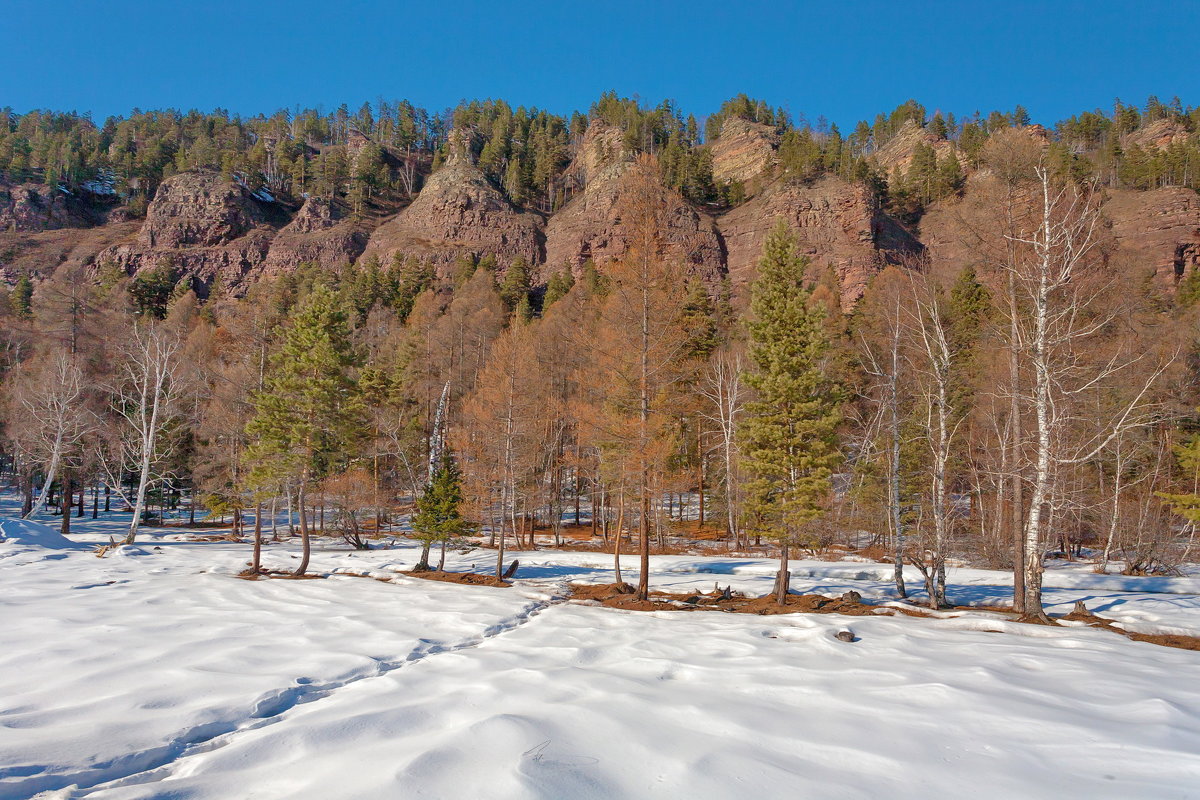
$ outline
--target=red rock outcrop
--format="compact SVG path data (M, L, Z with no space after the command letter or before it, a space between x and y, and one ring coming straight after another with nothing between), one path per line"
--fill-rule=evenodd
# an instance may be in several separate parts
M42 184L26 183L15 184L0 182L0 231L13 231L28 232L87 227L99 224L102 220L97 214L64 190L50 187Z
M217 175L189 173L173 176L162 183L147 210L146 219L135 241L109 248L96 257L97 263L113 263L131 273L169 263L181 274L189 274L208 285L219 278L225 287L235 289L254 276L256 270L265 260L275 232L288 221L285 211L275 204L261 201L237 183L220 180Z
M1118 245L1113 257L1117 266L1134 274L1153 274L1157 283L1171 290L1182 276L1200 267L1200 196L1193 190L1181 187L1167 187L1148 191L1112 190L1102 210L1112 223L1112 233Z
M550 271L568 266L577 272L588 259L599 265L618 259L627 252L629 231L621 218L631 187L631 171L636 167L632 154L624 148L620 131L598 120L590 124L575 160L575 172L586 177L586 186L567 205L550 217L546 226L545 263ZM716 280L724 271L723 249L718 232L711 218L695 210L675 191L661 184L656 174L653 178L656 205L661 209L663 224L662 237L668 257L676 259L707 280Z
M871 276L890 263L901 263L907 255L919 252L922 245L902 226L883 212L865 187L829 177L810 185L795 181L777 182L755 198L723 215L717 220L727 251L728 272L736 295L744 295L747 284L754 278L766 235L781 216L796 232L800 252L809 256L814 276L832 264L841 285L843 307L849 308L860 298Z
M953 142L938 138L912 120L904 122L894 136L874 152L873 157L879 168L885 176L890 176L895 168L899 166L904 173L908 170L918 144L925 144L933 148L939 160L954 150Z
M712 172L715 183L721 184L732 181L738 181L747 184L770 172L776 164L776 152L779 145L779 135L773 127L731 116L723 122L719 138L712 144Z
M538 214L519 211L477 166L466 133L455 130L450 147L450 155L444 165L430 177L415 200L395 217L381 225L371 235L363 256L377 256L386 263L397 252L426 258L437 264L449 264L465 253L494 256L502 268L520 255L533 265L542 261L543 246L542 219Z
M1171 119L1160 119L1147 125L1132 133L1126 135L1122 140L1122 144L1126 149L1135 144L1144 149L1166 150L1172 144L1187 142L1191 135L1187 129L1181 122Z
M369 229L344 218L337 204L327 198L309 197L293 218L272 240L263 267L264 272L270 274L288 271L301 263L316 263L328 268L332 268L353 262L361 255L369 239Z

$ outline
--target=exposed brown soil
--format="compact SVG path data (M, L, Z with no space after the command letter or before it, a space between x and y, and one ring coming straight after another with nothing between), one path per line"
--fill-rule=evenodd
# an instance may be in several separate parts
M510 588L512 584L502 580L498 580L492 575L486 575L469 572L450 572L435 570L425 571L405 571L398 573L409 577L460 584L487 586L502 588Z
M328 576L318 573L307 573L303 575L297 575L292 572L280 570L262 570L257 573L250 569L246 569L234 576L246 580L274 579L297 580L306 580L323 579Z
M1131 640L1195 651L1200 651L1200 637L1171 634L1149 634L1127 631L1113 624L1111 620L1099 616L1087 611L1075 610L1061 619L1081 622L1119 634Z
M748 597L738 592L723 592L717 589L703 594L695 593L691 594L651 591L647 600L638 600L628 585L606 584L571 584L572 598L598 601L605 607L639 611L692 610L714 610L727 612L766 615L793 613L835 613L858 616L906 613L903 609L868 605L856 600L843 598L831 598L820 595L788 595L785 606L778 606L773 595L764 597Z

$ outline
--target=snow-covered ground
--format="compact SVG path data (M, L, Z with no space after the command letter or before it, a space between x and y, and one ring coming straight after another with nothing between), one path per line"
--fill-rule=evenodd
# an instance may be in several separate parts
M594 553L524 552L514 589L464 586L394 576L417 561L411 543L361 553L322 541L312 565L328 579L246 581L234 577L249 556L246 544L191 541L177 530L149 529L139 543L98 560L89 551L17 535L0 546L0 798L403 798L972 797L1200 798L1200 653L1138 643L1099 629L1023 626L981 613L937 619L622 612L563 601L566 582L611 582L611 557ZM1200 633L1200 580L1094 576L1086 565L1058 565L1046 575L1052 611L1066 612L1076 599L1135 630ZM652 560L653 586L680 591L725 586L760 594L769 591L775 564L768 560L663 555ZM868 598L893 599L887 564L796 562L793 588L836 595L852 587ZM981 605L1009 601L1011 579L1002 573L961 569L950 574L952 600ZM75 541L102 542L128 522L126 514L74 522ZM449 568L488 570L493 551L451 552ZM267 546L265 564L286 569L296 562L295 542ZM858 641L839 642L833 634L848 627ZM368 573L391 579L386 583L339 573ZM627 580L637 559L625 559Z

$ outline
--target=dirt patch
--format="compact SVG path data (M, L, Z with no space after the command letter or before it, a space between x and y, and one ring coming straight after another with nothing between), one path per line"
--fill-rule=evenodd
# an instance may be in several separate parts
M222 535L194 535L189 537L187 541L196 542L228 542L241 543L246 541L245 538L236 534L231 533Z
M434 570L426 571L404 571L397 573L408 577L460 584L499 587L497 588L511 588L511 584L502 580L498 580L492 575L486 575L469 572L450 572Z
M1136 641L1195 651L1200 651L1200 637L1172 634L1148 634L1128 631L1118 626L1111 620L1098 616L1087 610L1076 609L1060 619L1085 623L1091 627L1096 627L1111 631L1130 639Z
M716 589L707 593L672 593L651 591L647 600L639 600L629 585L605 584L571 584L572 598L597 601L605 607L640 611L680 611L707 610L764 615L795 613L834 613L859 616L903 613L902 609L870 605L853 598L831 598L820 595L788 595L785 606L778 605L773 595L764 597L748 597L738 592Z
M296 575L295 573L281 570L263 570L256 573L251 569L246 569L234 576L246 580L274 579L295 580L306 580L323 579L328 576L318 573L307 573L303 575Z

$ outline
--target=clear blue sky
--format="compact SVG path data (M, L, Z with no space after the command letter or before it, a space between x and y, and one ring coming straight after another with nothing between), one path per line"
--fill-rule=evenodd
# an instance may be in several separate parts
M1026 106L1036 121L1049 123L1080 110L1110 106L1115 97L1140 105L1150 93L1200 106L1200 75L1195 38L1200 26L1200 3L1189 0L1122 2L809 2L617 0L515 3L474 0L308 0L220 2L193 0L7 0L0 8L4 67L0 74L0 106L91 111L97 119L137 107L226 108L244 115L298 105L326 107L402 97L436 111L465 98L495 97L557 111L583 110L606 88L654 102L668 97L698 117L716 110L721 101L741 91L815 120L820 114L845 127L914 96L928 108L963 113Z

